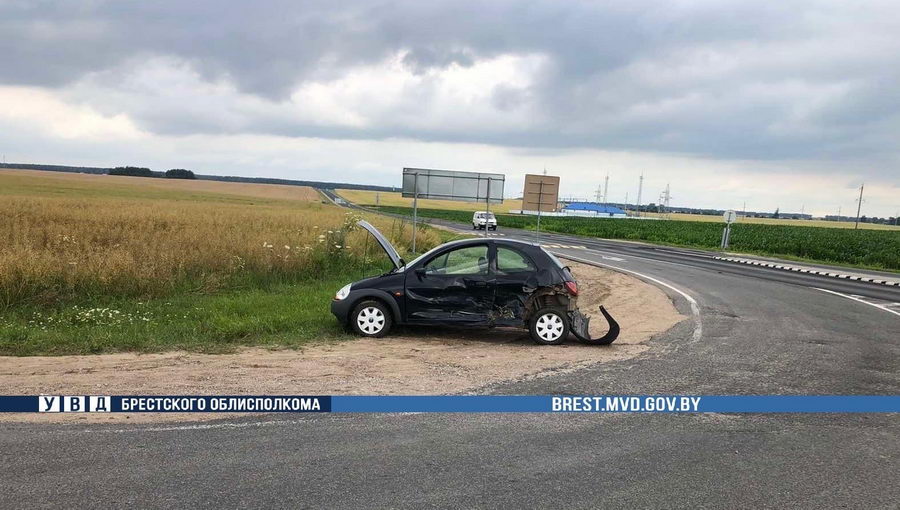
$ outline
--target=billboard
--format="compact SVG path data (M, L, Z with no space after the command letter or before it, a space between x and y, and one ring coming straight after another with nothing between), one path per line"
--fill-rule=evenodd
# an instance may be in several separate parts
M412 198L437 199L477 202L487 202L489 197L491 203L498 204L503 202L505 174L411 168L403 168L402 197Z
M526 174L523 195L523 200L522 211L530 211L553 212L557 210L560 177L556 176Z

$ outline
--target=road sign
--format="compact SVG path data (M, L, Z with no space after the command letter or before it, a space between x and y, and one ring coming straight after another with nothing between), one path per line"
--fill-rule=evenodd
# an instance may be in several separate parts
M523 198L522 211L534 211L555 212L557 208L560 178L557 176L526 174L523 192Z
M733 210L729 210L724 213L723 217L726 223L726 225L723 231L722 239L720 244L720 248L724 250L728 248L730 241L731 225L735 222L737 218L737 213Z

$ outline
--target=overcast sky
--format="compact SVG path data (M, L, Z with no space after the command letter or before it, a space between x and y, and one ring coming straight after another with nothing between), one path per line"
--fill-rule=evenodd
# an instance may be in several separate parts
M258 176L399 185L402 166L506 172L508 197L520 194L523 174L543 171L560 176L563 195L590 197L609 172L611 201L636 200L639 173L645 173L643 203L655 201L670 182L674 205L758 210L804 211L819 214L851 213L860 183L866 182L865 214L893 217L900 209L900 6L897 1L621 1L617 2L391 1L30 1L0 0L0 151L9 162L110 166L128 164L163 170L179 166L208 174Z

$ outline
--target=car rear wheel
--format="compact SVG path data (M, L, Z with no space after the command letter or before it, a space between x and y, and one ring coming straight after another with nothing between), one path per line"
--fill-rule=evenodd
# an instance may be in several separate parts
M391 313L382 302L373 300L367 300L358 304L354 309L350 318L350 327L356 334L367 337L383 337L390 329L392 325L392 320Z
M529 329L532 339L537 343L543 345L555 345L560 344L567 338L569 331L569 325L565 313L555 308L548 307L537 311L532 317L529 323Z

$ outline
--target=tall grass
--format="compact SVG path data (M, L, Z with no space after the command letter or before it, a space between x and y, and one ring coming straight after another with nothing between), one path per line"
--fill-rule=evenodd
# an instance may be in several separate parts
M26 305L53 306L62 303L106 297L157 297L187 292L208 293L226 289L255 288L272 284L299 282L358 269L367 263L366 250L370 259L383 254L365 232L355 227L356 217L343 209L321 203L294 201L270 201L263 203L233 203L208 197L196 201L110 197L46 196L31 194L27 196L5 196L0 206L0 310ZM374 222L402 252L410 243L412 232L409 223L375 218ZM435 232L424 230L418 233L420 246L427 247L440 243Z

